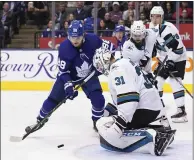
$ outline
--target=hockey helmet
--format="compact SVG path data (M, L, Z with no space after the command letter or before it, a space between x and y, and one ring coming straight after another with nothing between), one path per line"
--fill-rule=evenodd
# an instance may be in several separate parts
M73 46L74 45L76 47L80 46L82 42L84 34L84 28L81 22L82 21L76 20L72 21L72 22L68 28L68 38L71 42Z
M162 7L160 6L154 6L150 12L150 17L151 19L151 15L156 14L157 15L161 15L162 18L164 14L164 11Z
M146 35L146 28L144 24L143 25L143 21L134 21L132 25L131 26L131 38L136 41L140 41L144 39Z

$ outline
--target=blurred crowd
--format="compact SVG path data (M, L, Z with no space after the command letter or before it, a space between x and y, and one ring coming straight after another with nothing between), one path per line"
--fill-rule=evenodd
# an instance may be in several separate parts
M155 2L149 1L145 2L143 1L138 3L137 10L135 8L135 3L131 1L129 2L124 1L114 2L108 1L104 2L98 2L97 24L98 34L100 36L112 36L114 30L117 25L121 25L125 26L125 29L128 30L133 22L133 21L137 19L142 20L144 24L148 24L150 20L150 11L153 6L162 6L164 10L164 19L173 23L175 23L176 19L176 1L153 1ZM0 39L4 38L4 43L8 44L11 43L11 39L15 34L19 34L20 27L29 23L37 26L37 30L43 30L41 37L51 37L52 24L51 15L51 2L42 1L26 2L28 1L22 2L18 1L16 2L0 2ZM56 2L55 25L55 33L56 37L67 37L67 29L73 19L82 20L84 27L87 32L93 32L94 28L94 19L95 15L94 2L90 1L72 2L62 1L64 2ZM188 2L184 1L180 3L179 11L180 15L180 23L193 23L193 2Z

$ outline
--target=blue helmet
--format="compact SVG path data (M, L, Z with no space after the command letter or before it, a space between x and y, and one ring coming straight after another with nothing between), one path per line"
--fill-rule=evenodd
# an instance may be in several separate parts
M125 27L123 25L120 25L116 26L116 27L114 31L115 32L125 32Z
M74 22L73 20L68 28L68 36L73 37L79 37L84 35L84 28L82 23L80 23L82 22L78 20L74 20Z

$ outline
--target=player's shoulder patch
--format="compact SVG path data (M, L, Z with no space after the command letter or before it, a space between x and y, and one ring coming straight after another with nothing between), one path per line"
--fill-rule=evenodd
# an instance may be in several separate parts
M114 65L111 67L111 71L116 70L117 70L119 66L118 65Z
M120 68L120 67L119 63L118 63L120 59L118 59L112 64L110 69L112 70L110 71L114 71Z

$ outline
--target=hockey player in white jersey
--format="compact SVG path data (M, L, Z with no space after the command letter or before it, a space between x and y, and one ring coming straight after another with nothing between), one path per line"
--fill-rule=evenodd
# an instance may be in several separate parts
M150 16L151 22L149 27L152 28L156 26L159 26L159 35L157 38L155 46L156 47L157 55L160 61L164 61L163 60L167 53L168 53L168 59L165 66L163 68L159 73L157 78L158 84L158 88L161 98L163 94L163 85L166 79L169 78L169 83L171 84L173 92L174 99L178 109L177 113L172 116L171 117L173 122L186 122L188 121L186 115L187 115L185 109L185 91L184 89L179 83L173 76L176 77L181 83L184 78L186 62L187 57L186 54L186 49L183 43L179 34L179 32L175 26L172 23L164 21L163 16L164 18L164 12L161 6L156 6L151 9ZM155 74L157 74L158 70L156 68ZM171 74L174 76L169 75ZM159 65L160 67L160 62Z
M157 81L155 81L153 76L152 73L151 63L152 61L152 53L156 39L158 35L159 34L158 29L146 29L146 28L142 21L134 21L133 25L131 27L131 36L129 40L124 43L122 54L123 58L130 58L132 62L133 62L140 66L143 70L147 72L146 75L148 77L149 81L157 87ZM161 123L166 125L166 126L170 127L170 125L167 118L164 109L164 113L160 120Z
M146 28L142 21L134 21L133 25L131 27L130 35L130 39L124 43L123 47L122 56L125 58L130 58L132 62L136 63L137 64L144 70L149 73L151 73L152 72L151 67L152 52L154 47L155 41L156 43L156 38L158 34L158 32L152 29L146 29Z
M103 117L97 121L97 126L98 132L100 136L100 143L102 147L112 151L127 152L132 152L136 150L145 150L152 154L159 156L162 155L165 150L168 146L174 135L175 130L166 130L163 126L161 130L145 129L151 123L159 116L160 112L163 107L157 90L148 80L141 68L132 62L128 59L115 59L113 53L106 49L100 48L96 50L96 53L93 58L93 64L98 71L108 76L108 80L109 88L114 103L117 109L117 114L113 116Z

